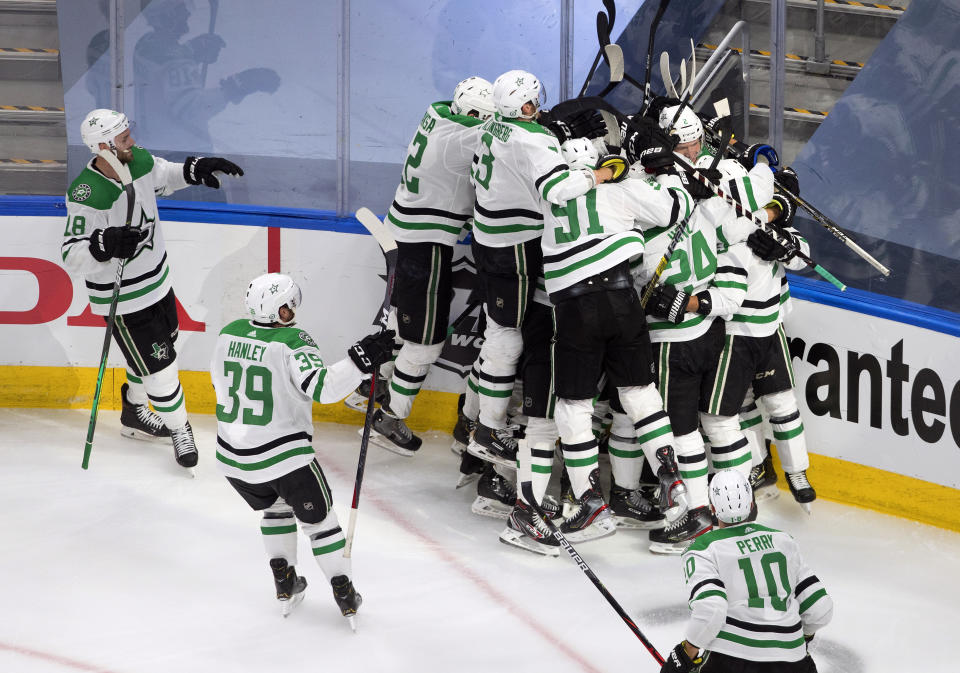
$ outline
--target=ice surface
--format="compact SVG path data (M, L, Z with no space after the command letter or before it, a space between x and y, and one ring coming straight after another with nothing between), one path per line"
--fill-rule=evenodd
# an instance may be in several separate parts
M0 517L0 671L15 673L127 673L214 672L246 673L351 672L657 671L654 660L569 557L543 558L499 543L502 522L469 513L475 486L455 490L458 460L449 450L449 435L428 432L419 455L409 459L370 446L353 553L353 580L364 598L355 635L336 608L328 587L303 538L297 568L310 582L305 600L287 620L280 616L259 531L259 518L229 486L215 465L215 418L193 414L191 420L201 454L196 480L175 464L171 446L121 438L118 412L101 412L89 471L80 470L88 411L0 409L0 487L5 509ZM761 504L760 522L791 532L836 603L834 621L814 640L814 656L821 672L956 671L953 637L960 623L959 534L835 503L817 501L809 518L784 492L778 500ZM687 609L679 558L650 555L644 531L621 531L612 537L577 545L583 557L662 654L682 638ZM360 444L356 426L317 425L315 442L345 530Z

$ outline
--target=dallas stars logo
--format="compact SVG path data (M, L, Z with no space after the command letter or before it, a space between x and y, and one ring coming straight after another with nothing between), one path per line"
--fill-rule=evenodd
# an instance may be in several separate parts
M518 77L515 82L517 86L519 86L523 85L524 81L524 78L522 77Z
M157 361L169 359L169 349L167 343L160 344L152 343L153 353L149 356L159 360Z
M141 209L140 213L141 215L139 223L135 228L142 230L146 230L148 232L141 243L139 248L132 259L138 257L144 249L148 249L152 250L154 247L154 239L156 218L147 217L146 213Z
M89 120L88 125L92 127L97 125L99 121L99 117L94 117Z
M270 288L270 292L271 294L275 294L279 292L279 285L277 284L273 284Z
M89 198L92 192L92 190L90 186L86 184L78 184L71 193L71 199L77 202L82 202Z

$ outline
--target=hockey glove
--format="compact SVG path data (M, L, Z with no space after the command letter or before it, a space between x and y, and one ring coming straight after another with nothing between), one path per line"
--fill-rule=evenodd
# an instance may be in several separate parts
M378 366L392 359L395 334L394 330L386 330L375 334L367 335L348 349L348 355L360 371L366 374L372 374Z
M711 198L715 195L711 188L699 180L689 171L680 171L678 174L683 185L692 198L699 200ZM722 178L721 172L717 169L708 169L702 168L695 171L711 183L715 185L719 184Z
M655 287L645 309L647 314L657 318L664 319L673 324L680 324L684 319L690 294L669 284L660 284ZM645 294L646 288L640 294Z
M89 248L92 255L98 262L105 262L112 258L129 259L135 255L138 244L148 236L149 230L136 228L122 227L110 227L106 229L96 229L91 233Z
M798 179L796 172L790 167L785 167L775 174L776 183L795 196L800 196L800 191Z
M220 87L225 97L234 104L238 103L251 93L259 92L274 93L280 85L280 76L273 69L257 67L245 70L220 80Z
M788 196L781 194L775 194L767 207L773 207L779 210L779 215L771 222L781 228L790 227L792 226L793 221L796 210L795 202Z
M636 115L632 119L635 125L625 126L622 130L623 134L622 145L626 150L628 161L632 164L639 160L644 150L655 147L667 149L671 153L679 140L676 136L671 136L661 129L655 120ZM639 130L634 127L639 125Z
M564 117L558 117L545 110L540 112L538 119L539 123L553 133L558 139L561 144L572 138L586 138L591 139L604 136L607 132L606 124L598 111L594 110L582 110Z
M616 183L626 179L628 177L629 167L624 158L617 154L607 154L598 159L597 169L610 168L613 172L613 176L607 182L612 183Z
M673 172L674 156L673 147L669 145L656 145L643 150L639 154L638 159L643 166L646 172L652 174L661 174ZM628 158L631 152L628 148Z
M685 640L674 647L664 662L661 668L661 673L690 673L699 671L702 666L706 661L709 653L705 652L692 659L686 652L684 646Z
M681 104L680 100L676 98L663 96L655 96L652 100L646 114L647 117L657 123L659 123L660 112L666 107L677 106Z
M245 174L239 166L228 160L217 157L190 157L185 160L183 167L183 174L187 183L191 185L198 185L203 184L208 187L216 189L220 187L220 179L213 173L220 172L235 176L241 176Z
M771 262L775 261L788 262L796 255L800 248L798 238L791 232L777 229L780 237L788 243L789 247L782 244L778 241L766 230L756 229L747 239L746 244L756 256L763 260Z
M747 147L738 160L748 171L758 164L761 158L765 159L771 171L775 172L779 164L779 158L774 148L766 144L754 144Z

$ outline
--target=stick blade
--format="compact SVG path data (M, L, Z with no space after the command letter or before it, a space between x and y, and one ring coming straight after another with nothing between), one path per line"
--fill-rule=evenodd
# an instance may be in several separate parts
M361 207L356 212L355 217L361 223L376 240L385 253L387 253L397 248L396 242L390 232L389 228L369 209L365 207Z
M667 96L674 98L679 98L676 91L670 72L669 55L667 51L662 51L660 57L660 69L661 75Z
M623 80L624 76L624 60L622 50L620 46L616 44L607 44L604 48L604 54L610 69L610 82L619 82Z
M730 110L729 103L727 98L724 98L713 103L714 111L718 117L730 117Z

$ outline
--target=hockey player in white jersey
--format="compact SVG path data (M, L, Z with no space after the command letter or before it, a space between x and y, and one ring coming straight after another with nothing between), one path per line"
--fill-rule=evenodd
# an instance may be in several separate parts
M481 124L493 114L492 85L481 77L470 77L457 84L452 100L433 103L427 109L410 144L398 187L386 221L399 247L392 300L396 309L397 329L402 342L394 367L387 380L386 391L373 418L371 441L401 455L414 455L422 440L411 432L404 422L431 366L439 357L446 337L453 291L451 263L455 244L464 234L473 215L474 189L470 179L470 168Z
M362 600L352 584L350 559L343 557L345 538L334 510L331 489L315 456L312 402L325 404L339 401L392 355L394 333L390 330L365 337L348 349L348 356L328 367L309 333L295 324L295 313L301 303L301 289L287 274L269 273L255 278L249 285L245 300L247 317L227 324L220 332L211 362L211 375L217 398L218 444L217 461L227 480L253 510L262 512L261 530L283 616L302 599L307 582L295 572L297 553L297 521L310 542L313 555L332 588L334 598L343 615L352 621Z
M795 499L807 512L816 495L805 474L809 464L803 426L794 390L795 381L783 320L792 307L785 269L800 270L805 265L796 255L797 250L809 255L809 245L792 225L796 205L786 194L776 193L766 210L772 226L790 247L783 246L764 231L755 229L741 246L753 252L749 255L736 254L737 245L731 247L731 254L745 260L747 291L739 305L724 309L727 319L725 344L718 361L719 366L711 394L711 402L701 419L716 459L718 453L726 453L729 461L746 474L751 470L751 455L749 443L741 428L739 414L749 388L767 413L790 489ZM783 168L777 176L795 194L800 187L792 170ZM741 219L745 226L754 226Z
M135 196L130 228L126 228L127 202L118 176L103 157L95 156L72 183L66 195L67 221L61 248L62 261L70 272L84 277L93 315L108 316L117 269L116 259L126 259L112 334L127 363L127 382L122 387L121 431L124 436L172 441L176 463L191 470L197 463L198 455L179 380L175 344L179 330L175 297L169 277L170 270L155 196L166 196L189 185L221 186L215 172L243 176L242 168L225 159L213 157L188 157L184 163L168 162L135 145L126 115L115 111L100 108L89 113L81 124L81 139L95 155L103 149L111 152L130 169Z
M751 521L755 508L750 487L745 476L737 470L725 469L716 473L710 485L710 503L718 521L718 527L696 539L682 557L691 615L683 641L672 649L661 669L661 673L686 673L691 670L706 673L815 673L817 667L808 652L808 643L832 618L833 602L818 578L803 560L797 543L789 534Z
M652 553L681 553L689 541L712 527L707 491L708 458L700 431L700 413L707 410L724 336L724 310L741 303L746 291L746 275L741 263L717 265L718 249L746 240L750 230L737 224L736 212L728 203L708 190L692 213L685 230L647 304L647 315L657 372L658 386L675 435L675 448L681 474L690 495L690 512L684 517L650 533ZM746 158L749 172L731 159L721 160L704 153L696 165L707 174L722 164L733 171L720 171L713 177L726 179L722 190L756 209L773 196L773 175L765 163L754 165ZM677 137L687 159L700 153L703 139L702 122L689 107L668 106L660 111L659 124ZM646 232L646 253L638 277L640 286L649 282L675 231L662 228ZM715 468L726 467L723 456L714 456ZM610 463L616 469L622 461L613 451ZM741 256L748 257L748 251L740 251Z
M486 313L486 327L480 355L479 382L479 421L468 449L475 454L489 454L512 460L516 453L516 442L506 428L506 411L522 350L521 326L542 266L539 238L543 228L540 201L564 204L612 176L612 169L571 169L563 161L557 136L537 121L546 94L541 83L532 73L512 69L498 77L494 84L493 93L496 116L483 124L473 163L472 178L476 191L472 248ZM602 134L602 119L594 130Z

